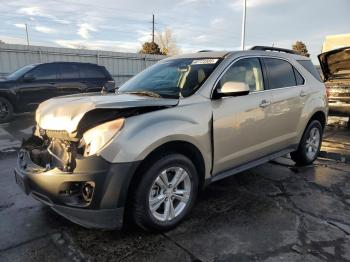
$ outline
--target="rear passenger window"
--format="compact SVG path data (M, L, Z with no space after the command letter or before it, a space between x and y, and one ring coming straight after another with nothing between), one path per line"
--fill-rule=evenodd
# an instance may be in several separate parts
M292 66L289 62L280 59L268 58L264 58L264 60L266 67L268 77L269 87L271 89L281 88L286 87L295 86L296 84L296 79L294 74L294 70Z
M305 82L304 78L303 78L299 72L293 67L295 75L297 85L303 85Z
M60 78L63 79L75 79L80 78L79 66L76 64L70 64L66 63L68 64L61 64L60 67Z
M92 65L81 65L80 68L80 76L83 78L105 78L105 76L100 67Z

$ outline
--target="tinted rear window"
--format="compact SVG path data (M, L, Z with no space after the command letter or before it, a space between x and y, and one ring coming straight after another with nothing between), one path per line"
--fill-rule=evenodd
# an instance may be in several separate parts
M296 81L292 65L286 61L280 59L268 58L264 58L264 60L266 67L268 78L269 85L269 89L274 89L278 88L294 86L296 85Z
M103 72L101 67L93 65L81 65L80 68L80 76L83 78L104 78L106 77Z
M319 73L311 61L312 60L297 60L303 67L315 77L318 81L323 82L321 78Z

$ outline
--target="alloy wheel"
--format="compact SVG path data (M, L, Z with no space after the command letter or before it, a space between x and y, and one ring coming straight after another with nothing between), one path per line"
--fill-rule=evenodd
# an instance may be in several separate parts
M190 177L188 173L184 168L180 167L171 167L164 170L157 176L152 185L149 195L149 208L153 217L160 221L171 221L182 213L187 206L190 199L191 191L191 181Z
M321 137L319 129L315 127L314 127L310 130L309 137L306 141L306 154L309 159L313 159L317 156L316 155L318 152L320 144L320 139Z

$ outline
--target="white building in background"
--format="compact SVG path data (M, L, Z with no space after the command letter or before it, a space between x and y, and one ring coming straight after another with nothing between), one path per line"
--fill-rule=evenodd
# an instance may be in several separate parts
M332 35L326 36L325 40L322 47L322 53L325 52L335 49L347 46L350 46L350 34L339 34L337 35Z

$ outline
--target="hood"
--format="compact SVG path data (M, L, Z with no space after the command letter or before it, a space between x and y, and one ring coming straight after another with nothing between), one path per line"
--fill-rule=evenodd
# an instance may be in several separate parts
M336 78L349 79L350 77L350 46L346 47L345 47L333 50L320 54L318 57L324 76L325 81Z
M119 109L153 107L168 107L178 105L178 99L155 98L129 94L109 94L103 95L99 93L90 93L88 94L81 94L59 97L50 99L40 104L36 112L36 121L39 126L44 129L66 131L70 133L74 132L77 128L80 121L87 112L97 109Z

